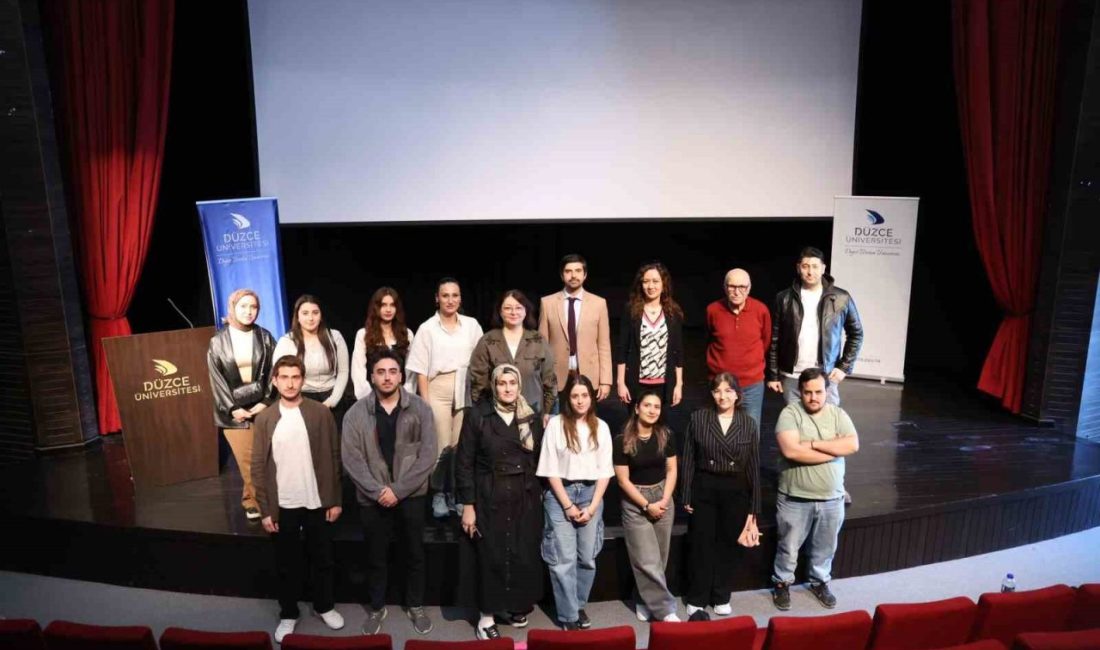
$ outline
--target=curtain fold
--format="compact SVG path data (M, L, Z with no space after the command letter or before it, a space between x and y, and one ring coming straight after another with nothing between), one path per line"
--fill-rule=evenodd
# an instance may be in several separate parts
M90 325L88 345L92 358L100 432L106 434L122 428L101 342L104 337L128 335L131 331L126 315L148 251L158 193L166 130L175 0L47 0L46 11L54 28L59 68L59 118L69 173L69 203L76 232L75 251Z
M994 297L1005 314L984 363L977 388L1000 399L1004 407L1018 414L1021 410L1030 330L1040 264L1043 224L1046 208L1053 126L1060 0L955 0L952 8L955 82L975 239Z

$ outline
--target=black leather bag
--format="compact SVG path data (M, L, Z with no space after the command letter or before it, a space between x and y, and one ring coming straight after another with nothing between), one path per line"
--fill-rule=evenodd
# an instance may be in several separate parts
M263 388L260 382L251 382L232 389L232 398L234 403L243 407L250 407L260 402L264 399L265 395Z

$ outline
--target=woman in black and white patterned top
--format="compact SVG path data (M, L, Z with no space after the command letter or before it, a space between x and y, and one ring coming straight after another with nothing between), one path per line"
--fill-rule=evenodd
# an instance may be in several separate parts
M630 300L623 315L616 350L618 394L623 403L629 404L644 389L657 391L665 405L675 406L681 401L683 381L682 367L683 351L682 332L683 312L673 297L672 281L667 269L660 262L651 262L639 268L632 285Z

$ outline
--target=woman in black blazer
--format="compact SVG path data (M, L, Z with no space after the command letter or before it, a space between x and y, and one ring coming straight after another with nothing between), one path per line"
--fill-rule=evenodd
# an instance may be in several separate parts
M251 478L252 424L254 417L274 401L270 383L275 341L270 333L255 322L259 312L259 296L250 289L238 289L229 296L226 325L211 338L208 350L208 363L215 422L227 440L239 467L243 482L242 505L249 520L259 520L261 516Z
M757 519L760 508L759 436L757 424L742 406L742 390L733 374L722 372L709 382L713 405L703 407L692 413L685 437L682 457L680 502L691 516L688 533L690 586L683 594L689 620L708 620L705 607L712 606L715 614L723 616L731 615L730 594L733 574L741 554L739 547L759 546Z
M618 396L627 405L644 389L654 390L661 396L664 404L675 407L681 401L683 381L683 345L682 334L683 312L673 297L672 281L667 269L657 261L640 266L633 282L629 302L621 320L620 333L615 350L618 388Z

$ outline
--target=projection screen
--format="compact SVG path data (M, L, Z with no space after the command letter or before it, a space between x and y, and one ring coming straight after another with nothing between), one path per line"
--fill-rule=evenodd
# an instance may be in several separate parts
M818 217L831 215L834 195L851 193L861 2L853 0L251 0L249 10L261 193L278 198L283 223L304 223L683 218Z

